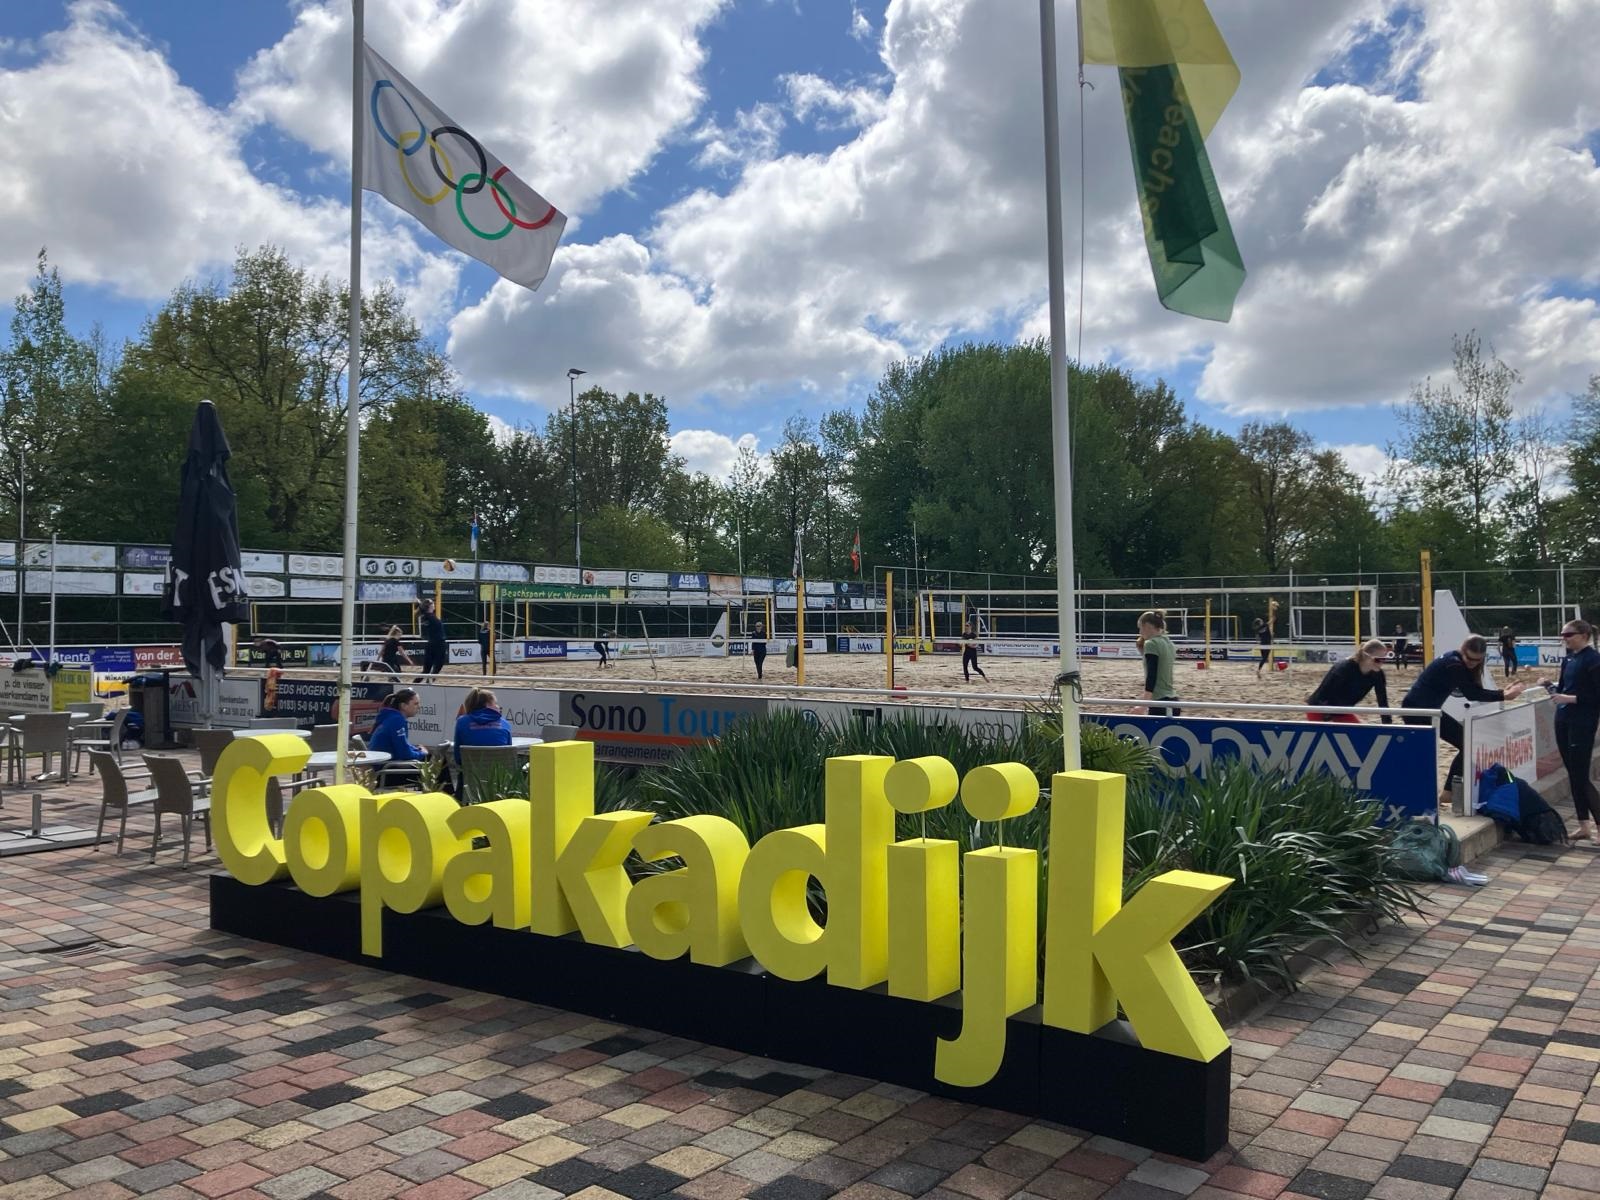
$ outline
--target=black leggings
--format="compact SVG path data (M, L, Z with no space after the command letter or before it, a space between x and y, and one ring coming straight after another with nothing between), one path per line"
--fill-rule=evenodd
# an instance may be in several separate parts
M1259 650L1259 655L1258 672L1268 664L1271 653L1270 647L1264 647Z
M600 667L606 667L609 663L609 655L608 644L602 640L598 640L593 643L593 648L599 656L600 660Z
M766 644L762 642L752 643L751 652L759 680L763 678L764 663L767 653Z
M425 648L424 655L424 661L421 673L421 680L426 680L441 673L448 663L449 651L447 645L435 648L431 646Z
M1568 773L1577 818L1580 823L1588 823L1600 809L1600 799L1591 778L1590 767L1596 739L1596 724L1592 721L1563 719L1558 712L1556 723L1557 740L1562 760Z
M1447 714L1440 714L1439 733L1441 740L1455 748L1457 752L1448 770L1444 787L1449 788L1460 775L1463 761L1462 749L1464 733L1461 723ZM1431 724L1431 719L1427 717L1404 717L1403 722L1409 725L1424 726Z
M964 678L970 680L970 671L975 671L983 678L987 679L986 674L977 663L978 653L976 646L971 646L963 648L962 665Z

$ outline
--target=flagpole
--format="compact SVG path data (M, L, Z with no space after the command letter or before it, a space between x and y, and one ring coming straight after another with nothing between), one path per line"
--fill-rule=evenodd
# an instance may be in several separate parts
M1081 768L1078 703L1081 691L1076 642L1073 523L1069 412L1069 378L1065 351L1066 329L1055 12L1055 0L1040 0L1040 12L1046 188L1054 486L1057 556L1060 667L1056 682L1060 698L1065 770Z
M352 63L352 125L350 254L345 515L344 529L337 728L334 783L346 783L348 742L350 735L353 683L353 657L359 480L359 385L361 342L361 267L362 177L364 118L361 102L363 72L364 20L363 0L353 0Z

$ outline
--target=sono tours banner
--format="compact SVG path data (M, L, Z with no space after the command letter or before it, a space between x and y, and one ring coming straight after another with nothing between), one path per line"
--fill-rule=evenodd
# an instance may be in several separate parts
M550 723L576 725L583 740L594 742L598 758L615 762L658 764L670 761L680 750L720 736L738 719L767 712L768 701L764 699L708 696L566 691L559 693L559 720Z
M1108 726L1118 737L1129 737L1160 752L1161 762L1169 775L1204 775L1216 760L1244 757L1262 771L1281 771L1294 778L1319 769L1347 781L1383 804L1383 820L1403 820L1437 814L1437 739L1432 727L1371 724L1339 724L1088 714L1083 718Z

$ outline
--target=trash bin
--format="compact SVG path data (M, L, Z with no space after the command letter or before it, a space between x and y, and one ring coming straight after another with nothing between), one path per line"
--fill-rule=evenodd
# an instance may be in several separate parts
M786 666L791 669L797 668L798 660L798 646L794 643L790 643L786 649Z
M169 672L161 671L134 676L129 682L129 705L143 720L144 748L149 749L167 749L174 745L171 739Z

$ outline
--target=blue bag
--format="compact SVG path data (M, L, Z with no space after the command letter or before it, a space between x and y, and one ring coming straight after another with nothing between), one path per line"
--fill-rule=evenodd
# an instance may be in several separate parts
M1508 769L1498 763L1493 763L1481 773L1478 780L1477 813L1490 817L1498 823L1519 829L1522 822L1522 808L1520 791L1515 778Z

